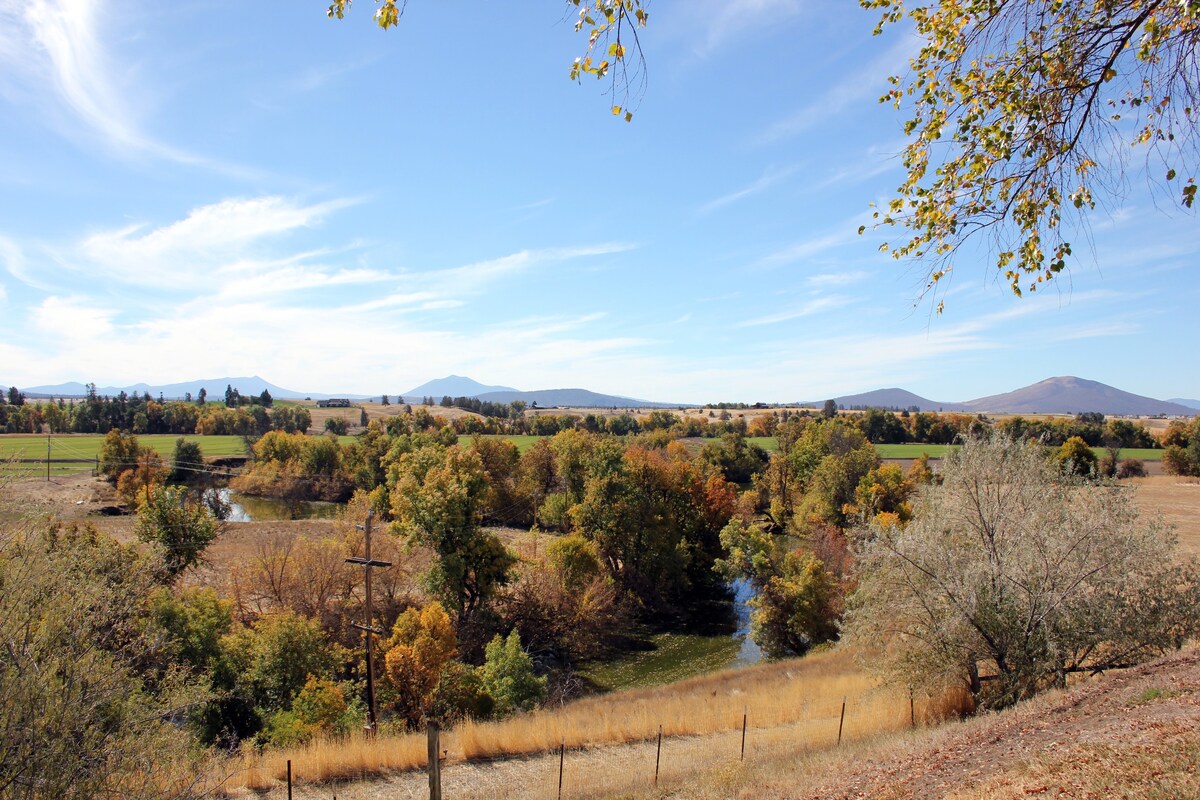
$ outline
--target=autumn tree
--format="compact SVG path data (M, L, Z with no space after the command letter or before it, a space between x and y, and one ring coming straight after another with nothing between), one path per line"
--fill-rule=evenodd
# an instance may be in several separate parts
M956 252L969 238L991 236L997 268L1016 294L1033 290L1063 272L1072 254L1071 229L1085 223L1088 213L1118 190L1125 159L1118 142L1145 146L1151 172L1177 188L1182 205L1192 207L1195 197L1195 109L1200 89L1200 69L1194 56L1200 35L1200 5L1162 0L977 0L929 5L895 0L860 0L861 5L882 14L876 33L908 19L922 43L907 75L891 77L892 88L881 98L907 115L903 161L907 174L894 199L874 214L878 224L903 228L903 234L884 245L897 258L923 259L928 265L926 292L951 273Z
M874 524L859 557L859 585L851 604L849 635L868 648L871 662L900 682L939 688L954 683L968 688L983 706L1004 706L1047 687L1065 685L1068 675L1129 665L1177 647L1196 634L1200 597L1200 579L1193 565L1180 566L1173 540L1158 519L1142 519L1129 487L1088 483L1062 474L1037 445L997 438L967 441L944 461L942 484L927 487L915 505L913 521L906 526Z
M385 663L387 679L395 694L393 705L398 714L411 725L417 725L432 709L443 671L457 654L457 640L450 617L439 603L434 601L421 610L409 608L396 621L386 647Z
M1085 477L1096 474L1098 469L1098 459L1092 450L1081 437L1071 437L1054 453L1054 458L1063 472Z
M432 444L401 455L392 466L395 477L391 494L391 511L395 520L394 529L412 543L431 548L436 558L426 576L428 588L463 622L493 597L497 589L508 581L514 558L496 536L481 527L482 504L488 490L482 461L475 451L455 445L447 448Z

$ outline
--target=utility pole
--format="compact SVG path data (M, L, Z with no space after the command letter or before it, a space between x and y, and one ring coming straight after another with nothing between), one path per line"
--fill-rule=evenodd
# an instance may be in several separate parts
M368 721L365 729L369 737L375 734L377 725L373 659L373 639L375 635L383 635L385 631L373 625L372 569L377 567L384 568L392 566L391 562L372 559L371 549L371 525L375 510L370 510L367 515L364 526L355 526L364 531L364 558L353 557L345 559L346 563L363 565L365 572L365 624L352 623L353 627L364 631L367 678L368 712Z

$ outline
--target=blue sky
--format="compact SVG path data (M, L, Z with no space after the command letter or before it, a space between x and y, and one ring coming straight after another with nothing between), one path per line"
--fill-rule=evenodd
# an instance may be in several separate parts
M398 30L379 31L364 0L341 22L326 20L322 1L0 0L0 382L26 386L75 380L110 385L256 374L292 390L395 394L451 372L524 389L581 386L598 391L668 401L796 401L899 385L939 401L967 399L1070 373L1157 397L1200 397L1198 235L1193 217L1145 185L1136 152L1122 199L1092 216L1090 247L1056 288L1014 299L980 249L962 253L940 317L918 298L921 273L878 252L881 237L855 233L900 181L901 116L876 102L888 74L903 69L912 44L897 32L872 38L873 17L849 1L721 0L650 4L651 24L642 34L648 79L632 124L611 117L602 83L568 81L568 66L584 45L563 3L505 4L411 0Z

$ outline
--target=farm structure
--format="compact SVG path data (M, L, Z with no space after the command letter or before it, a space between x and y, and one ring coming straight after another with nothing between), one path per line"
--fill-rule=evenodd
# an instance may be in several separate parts
M351 400L344 398L328 398L330 399L318 400L316 404L320 408L345 407L351 407Z

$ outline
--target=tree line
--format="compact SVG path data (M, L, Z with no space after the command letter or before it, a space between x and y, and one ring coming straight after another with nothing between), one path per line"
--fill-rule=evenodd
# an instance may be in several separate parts
M29 402L14 388L9 389L7 401L0 395L0 429L5 433L106 433L117 430L139 434L222 435L256 436L270 430L305 431L312 424L308 409L292 405L276 406L267 389L257 396L243 397L236 389L229 387L223 402L209 402L203 389L193 402L190 396L182 400L153 399L148 393L130 395L122 391L116 397L98 396L92 384L85 399Z

